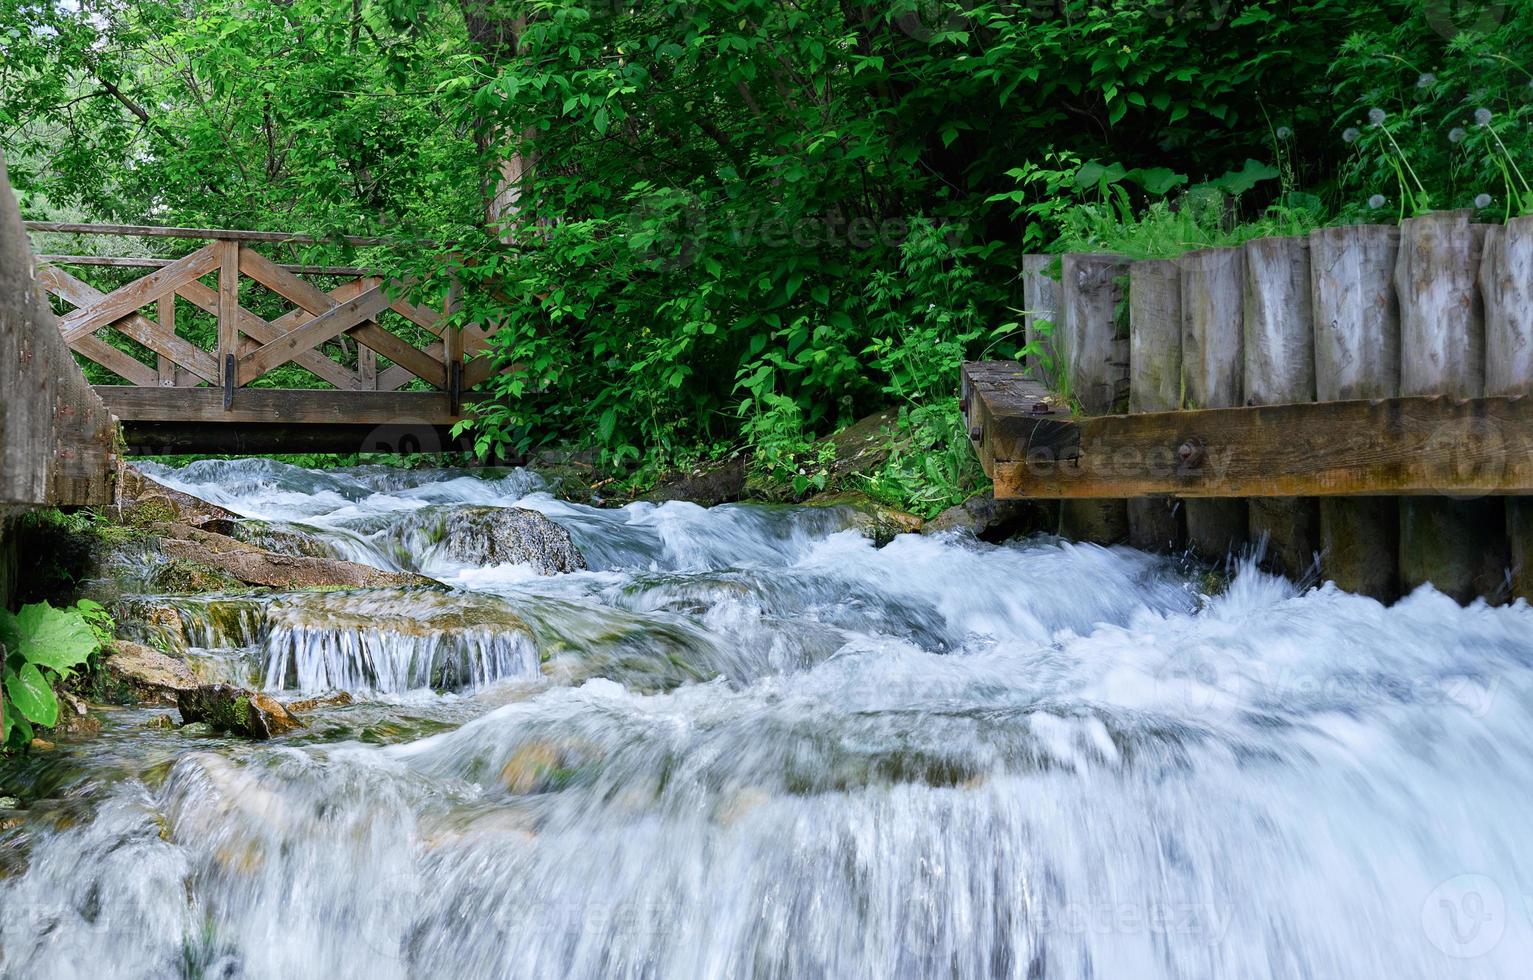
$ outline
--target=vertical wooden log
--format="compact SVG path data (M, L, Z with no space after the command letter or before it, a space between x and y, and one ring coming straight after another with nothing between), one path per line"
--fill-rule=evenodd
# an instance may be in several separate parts
M1486 396L1533 396L1533 216L1522 216L1487 232L1479 280L1485 311L1486 345ZM1510 567L1509 580L1513 596L1533 600L1533 497L1515 497L1505 500ZM1533 450L1533 445L1526 441L1508 447L1510 451L1525 452Z
M1040 352L1028 355L1026 362L1029 378L1052 386L1057 380L1061 364L1057 346L1058 330L1058 282L1045 273L1055 256L1045 254L1028 254L1023 257L1024 325L1024 340L1027 345L1038 348Z
M1129 262L1117 255L1069 254L1063 257L1059 302L1062 328L1057 348L1064 358L1064 373L1070 394L1085 414L1109 414L1119 410L1126 401L1129 385L1127 337L1118 328L1118 312L1122 303ZM1061 528L1064 535L1105 545L1126 539L1128 533L1127 502L1120 500L1065 501L1061 509Z
M1244 391L1247 404L1279 404L1316 400L1314 335L1309 244L1307 238L1264 238L1245 243L1244 358ZM1319 547L1319 514L1314 498L1283 497L1250 499L1248 529L1253 540L1267 539L1267 563L1278 572L1296 581L1313 571Z
M1432 214L1404 221L1394 277L1401 308L1401 394L1405 396L1441 394L1464 398L1482 396L1485 385L1485 321L1478 281L1486 229L1471 224L1469 210ZM1504 506L1492 500L1468 501L1429 497L1405 499L1401 504L1400 572L1403 589L1410 590L1428 582L1462 602L1498 592L1503 583L1505 531ZM1450 441L1459 435L1447 431L1438 435Z
M1245 260L1242 248L1218 248L1190 252L1180 258L1182 313L1182 370L1185 407L1198 408L1236 407L1241 404L1244 371L1243 338ZM1202 499L1185 501L1188 541L1196 552L1208 559L1220 560L1244 545L1247 539L1247 508L1244 500L1222 499Z
M1175 260L1136 261L1130 268L1129 305L1130 333L1130 412L1174 411L1181 407L1181 272ZM1175 498L1136 498L1128 501L1129 541L1134 547L1149 551L1167 551L1180 547L1184 538L1183 509Z
M1393 280L1399 245L1398 231L1394 226L1372 225L1320 229L1310 233L1312 303L1315 326L1316 394L1319 401L1389 398L1399 395L1400 359L1399 308ZM1397 498L1383 496L1320 499L1320 535L1323 575L1345 590L1391 603L1399 595L1397 546L1399 522Z
M240 242L233 240L216 241L220 259L218 299L217 343L220 378L228 391L231 380L224 375L231 356L236 356L236 368L232 382L234 388L239 386L237 365L239 300L238 296L239 256Z
M157 303L157 320L162 332L172 335L176 333L175 312L175 293L160 297ZM157 370L158 382L161 387L174 387L176 383L176 366L173 360L164 354L157 354Z

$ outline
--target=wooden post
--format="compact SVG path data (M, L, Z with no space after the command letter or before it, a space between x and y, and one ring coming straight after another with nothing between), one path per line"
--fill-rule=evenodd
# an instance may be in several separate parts
M1202 408L1234 407L1241 403L1244 371L1243 335L1245 259L1242 248L1218 248L1189 252L1178 259L1181 275L1182 323L1182 374L1185 407ZM1206 558L1218 560L1243 546L1247 539L1247 507L1243 500L1208 499L1185 502L1188 540L1194 550Z
M1400 358L1399 306L1392 282L1400 243L1394 226L1372 225L1319 229L1310 233L1312 302L1315 325L1316 388L1318 401L1387 398L1399 396ZM1400 522L1396 497L1321 498L1320 503L1320 534L1323 574L1342 589L1389 603L1399 596L1397 541Z
M175 315L175 293L160 297L157 303L157 323L165 334L174 335L176 330ZM174 360L160 352L157 356L157 376L160 387L174 387L177 382L177 372Z
M235 239L215 242L219 260L217 338L219 376L227 396L234 387L238 387L238 321L240 309L238 291L240 243ZM231 372L229 368L232 359L236 368Z
M1130 413L1172 411L1181 408L1181 271L1174 260L1135 261L1130 268L1129 307L1130 329ZM1174 497L1136 498L1128 501L1129 541L1134 547L1149 551L1169 551L1181 546L1184 536L1182 507Z
M1533 395L1533 215L1513 219L1503 227L1493 227L1487 232L1479 279L1485 310L1486 346L1486 395ZM1507 533L1510 553L1510 584L1513 596L1533 600L1533 498L1519 497L1505 500Z
M1244 390L1247 404L1283 404L1316 400L1314 334L1309 247L1307 238L1264 238L1245 243L1244 358ZM1249 533L1255 541L1267 537L1266 559L1274 569L1296 581L1313 571L1319 546L1318 508L1314 498L1254 498L1249 501Z
M1128 341L1118 330L1117 317L1122 300L1129 263L1118 255L1068 254L1063 257L1059 303L1062 323L1057 348L1062 354L1069 393L1085 414L1111 414L1121 409L1129 390ZM1065 502L1061 508L1061 532L1066 536L1104 545L1124 540L1128 533L1127 504L1121 500L1079 500Z
M1057 380L1061 366L1058 350L1058 282L1047 275L1046 270L1055 257L1047 254L1029 254L1023 256L1024 328L1025 343L1039 348L1041 352L1027 356L1028 376L1034 380L1051 385Z
M1484 392L1486 336L1483 305L1477 284L1486 229L1471 224L1468 210L1425 215L1404 221L1394 277L1401 310L1401 394L1477 397ZM1498 502L1419 498L1401 501L1400 570L1402 587L1408 591L1428 582L1462 602L1497 592L1503 584L1504 508ZM1472 434L1447 432L1442 438L1452 441Z

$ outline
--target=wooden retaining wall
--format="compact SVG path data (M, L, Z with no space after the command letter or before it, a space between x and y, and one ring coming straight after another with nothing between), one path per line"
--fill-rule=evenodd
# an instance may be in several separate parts
M1265 538L1268 565L1296 578L1317 570L1344 588L1388 601L1427 581L1455 598L1533 596L1533 497L1527 456L1533 453L1533 414L1522 400L1533 393L1533 216L1499 226L1479 225L1464 211L1430 214L1393 226L1353 226L1188 253L1175 259L1133 262L1111 255L1065 255L1057 294L1042 276L1050 258L1029 255L1023 264L1028 306L1057 299L1057 329L1034 343L1050 347L1059 364L1054 378L1032 365L1027 382L1065 380L1075 419L1131 412L1125 423L1104 419L1080 432L1055 424L1036 430L1004 418L982 442L1000 495L1064 498L1067 530L1093 540L1126 540L1143 549L1191 549L1213 560ZM966 371L966 398L973 378L997 399L1035 399L995 373ZM1169 439L1179 457L1166 475L1141 471ZM1185 434L1193 429L1233 441L1219 447ZM1272 460L1272 480L1262 480L1262 452ZM1329 432L1301 429L1322 419L1334 426ZM1304 494L1273 496L1263 483ZM1122 529L1113 521L1127 495ZM1118 319L1127 308L1126 337Z
M22 510L39 506L64 506L111 503L115 468L113 420L80 371L34 277L34 266L26 234L0 157L0 604L9 603L15 557L9 553L7 527Z

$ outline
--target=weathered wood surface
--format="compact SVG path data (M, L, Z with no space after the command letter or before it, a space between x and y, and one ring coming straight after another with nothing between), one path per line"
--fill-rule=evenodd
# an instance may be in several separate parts
M110 502L116 465L113 422L103 404L90 388L69 351L33 273L33 264L27 239L6 174L4 160L0 156L0 394L0 518L9 509L28 506L101 504Z
M1491 395L1533 395L1533 216L1522 216L1487 232L1479 279L1485 310L1486 348L1486 394ZM1533 498L1513 498L1506 500L1506 526L1509 551L1509 583L1514 596L1533 599Z
M1117 318L1128 276L1129 262L1121 256L1071 253L1063 257L1059 300L1062 329L1060 348L1064 355L1070 394L1089 415L1109 413L1121 408L1128 394L1128 349L1126 332L1119 332Z
M1096 414L1118 411L1126 404L1129 385L1127 330L1120 330L1119 315L1124 300L1130 263L1122 256L1072 253L1063 256L1059 303L1063 330L1060 347L1066 361L1063 367L1070 394L1085 413ZM1126 500L1068 501L1061 509L1060 532L1068 537L1105 545L1125 540L1129 532Z
M1472 224L1470 211L1429 214L1405 221L1401 227L1401 245L1394 278L1401 309L1401 390L1404 395L1437 394L1471 399L1484 393L1486 368L1484 308L1478 285L1486 228ZM1427 583L1462 601L1494 593L1504 581L1504 506L1495 502L1438 499L1401 502L1399 565L1402 588L1407 591Z
M1130 268L1129 305L1130 333L1130 413L1174 411L1181 407L1181 335L1182 323L1180 266L1173 260L1136 261ZM1185 509L1173 498L1135 498L1128 500L1129 544L1141 549L1168 551L1180 548L1185 537Z
M1399 395L1400 359L1399 306L1392 282L1400 243L1396 227L1375 225L1320 229L1310 233L1317 397L1321 401L1392 398ZM1319 499L1323 575L1344 590L1388 602L1398 597L1398 500L1392 496L1326 497Z
M1315 401L1316 394L1314 335L1309 244L1307 238L1265 238L1245 243L1244 358L1244 393L1247 404L1265 405ZM1320 549L1318 508L1315 499L1303 497L1260 497L1248 503L1248 530L1252 541L1266 541L1266 563L1293 580L1312 572Z
M372 246L390 244L388 238L357 236L336 236L332 238L322 238L305 234L282 232L111 224L85 224L60 222L28 221L24 223L26 231L33 232L138 237L152 237L273 243L316 244L326 242L342 242L356 246Z
M1010 362L965 365L968 417L979 457L996 484L996 498L1080 499L1164 495L1198 498L1217 497L1490 494L1523 494L1533 491L1533 397L1458 399L1443 396L1308 403L1070 419Z
M120 268L163 268L174 263L178 259L157 257L83 256L79 255L45 255L36 256L39 264L66 266L86 266ZM362 277L376 274L374 270L355 266L311 265L281 263L277 267L297 275L312 275L351 278Z
M225 411L221 388L168 389L131 386L99 386L94 390L112 411L121 418L147 422L173 422L191 424L243 423L247 422L321 425L350 423L372 425L417 423L449 425L460 420L463 414L451 412L446 395L434 392L388 392L250 388L237 391L231 408ZM478 396L466 396L466 402Z
M1050 384L1057 383L1062 366L1057 340L1061 332L1058 314L1059 282L1047 275L1047 270L1057 257L1045 254L1028 254L1023 257L1024 341L1030 347L1036 348L1038 353L1028 354L1029 376L1034 380Z
M1243 340L1245 253L1237 247L1194 251L1178 258L1181 269L1183 325L1182 333L1183 405L1192 408L1219 408L1241 404L1244 372ZM1187 537L1193 549L1209 559L1221 559L1246 544L1248 529L1247 505L1243 500L1199 500L1186 505Z

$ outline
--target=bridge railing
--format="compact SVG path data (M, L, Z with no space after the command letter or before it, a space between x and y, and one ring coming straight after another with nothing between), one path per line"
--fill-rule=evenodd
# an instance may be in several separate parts
M134 387L166 389L221 388L224 412L236 409L240 390L292 364L313 379L295 386L311 390L316 381L343 392L398 392L417 379L448 396L446 417L457 417L461 396L492 373L488 358L467 359L486 348L494 327L446 328L447 309L426 309L405 299L409 283L385 279L360 267L282 264L263 255L256 246L283 243L312 244L314 237L286 233L141 226L26 222L29 232L205 240L207 244L177 258L64 255L40 255L38 280L69 308L61 313L60 328L70 349ZM146 274L109 290L99 289L82 278L89 267L143 268ZM177 303L189 312L200 311L216 319L216 333L179 329ZM246 304L258 293L257 286L278 299L262 298L263 317ZM144 396L114 399L123 406L162 400ZM347 238L346 243L359 246L385 244L380 238ZM277 316L269 315L278 305L291 307ZM326 287L310 282L308 277L324 277ZM135 343L112 343L114 333ZM294 388L292 370L282 376ZM203 389L199 404L213 393Z

